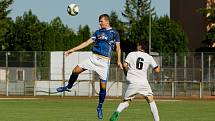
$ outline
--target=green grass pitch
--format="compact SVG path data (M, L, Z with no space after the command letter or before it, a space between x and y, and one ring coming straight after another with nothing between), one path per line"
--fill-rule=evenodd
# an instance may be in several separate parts
M0 120L3 121L98 121L97 116L96 109L98 100L89 98L78 99L74 98L62 98L58 98L28 99L27 100L19 99L0 99ZM215 121L215 100L187 100L173 101L157 100L156 102L158 107L161 121ZM121 113L118 121L153 121L152 115L151 115L149 107L145 100L143 101L138 99L133 101L128 108ZM103 109L104 113L104 117L103 121L108 121L112 113L117 107L121 100L106 100Z

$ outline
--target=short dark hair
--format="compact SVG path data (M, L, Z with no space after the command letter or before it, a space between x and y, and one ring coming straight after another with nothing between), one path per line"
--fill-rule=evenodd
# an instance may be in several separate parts
M145 42L141 41L137 43L142 47L140 48L147 52L148 50L148 44Z
M104 18L109 21L109 15L107 14L103 14L99 16L99 20L102 20L100 19Z

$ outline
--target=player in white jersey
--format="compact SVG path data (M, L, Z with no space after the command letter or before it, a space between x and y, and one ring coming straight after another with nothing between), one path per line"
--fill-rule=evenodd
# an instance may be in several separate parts
M150 108L154 118L154 121L158 121L160 120L159 117L158 110L155 102L153 98L153 93L147 79L147 71L150 65L154 70L156 72L160 72L160 68L156 63L152 56L151 56L144 51L145 49L146 51L146 45L145 47L144 43L137 43L137 51L133 52L130 52L127 56L123 65L126 73L126 79L128 82L128 87L125 94L123 102L118 105L118 107L111 116L110 121L116 121L120 113L129 106L129 102L131 102L134 97L138 94L143 95L149 104Z

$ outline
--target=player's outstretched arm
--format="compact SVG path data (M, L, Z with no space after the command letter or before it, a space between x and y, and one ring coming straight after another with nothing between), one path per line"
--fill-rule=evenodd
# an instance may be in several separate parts
M121 50L120 43L116 43L116 47L117 57L117 63L120 68L123 69L123 67L121 61Z
M93 40L91 38L89 39L77 46L64 52L64 55L68 56L70 54L81 49L86 47L92 43L93 43Z

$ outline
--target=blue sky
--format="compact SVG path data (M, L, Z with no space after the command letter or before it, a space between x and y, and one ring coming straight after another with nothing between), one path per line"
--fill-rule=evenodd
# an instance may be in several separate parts
M12 11L9 15L10 16L15 20L16 16L21 16L23 15L25 11L29 11L31 9L33 13L37 16L40 21L50 22L52 20L56 17L59 16L64 24L67 25L75 30L77 30L80 24L81 25L89 25L92 31L93 31L99 28L98 23L98 16L103 13L108 13L108 14L112 11L116 11L119 17L121 17L121 12L124 11L125 0L14 0L14 3L9 8L13 10ZM155 7L155 12L156 10L157 15L161 16L166 14L170 16L170 0L152 0L152 6ZM69 16L67 13L67 7L70 3L74 3L78 4L80 8L80 13L76 16Z

